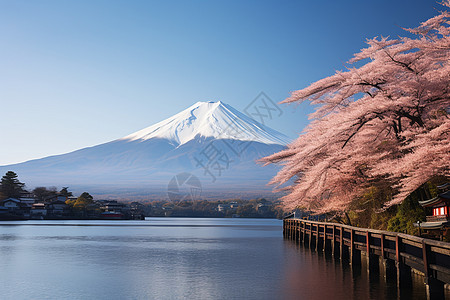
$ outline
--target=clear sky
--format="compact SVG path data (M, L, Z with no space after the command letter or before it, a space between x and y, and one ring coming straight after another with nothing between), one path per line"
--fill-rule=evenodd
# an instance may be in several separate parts
M0 0L0 166L66 152L110 141L151 125L176 113L199 101L223 101L242 111L262 90L276 102L283 100L293 91L340 70L356 51L364 47L365 39L380 35L389 36L405 35L401 27L413 27L436 14L436 9L443 9L433 0L407 0L273 1L249 0L229 1L136 1L90 0L86 1ZM265 123L293 138L305 127L311 107L305 106L282 106L284 114Z

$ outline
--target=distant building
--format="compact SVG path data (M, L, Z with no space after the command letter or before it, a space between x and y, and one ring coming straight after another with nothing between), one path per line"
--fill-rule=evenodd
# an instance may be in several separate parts
M67 201L68 197L59 195L54 195L52 196L51 196L45 199L46 204L47 203L58 202L63 202L65 203ZM76 201L76 198L75 199Z
M239 206L238 202L231 202L230 205L230 209L237 209Z
M25 204L31 207L36 201L37 200L33 197L23 197L19 198L20 202Z
M2 205L6 208L11 212L14 212L19 210L20 208L20 200L15 198L9 198L2 201Z
M145 219L144 212L144 205L138 202L133 202L129 204L130 212L130 218L134 220L141 220Z
M418 222L413 225L419 228L419 231L425 231L425 233L434 236L439 236L442 238L450 228L450 190L447 191L440 193L437 197L427 200L423 201L419 201L419 204L424 207L431 208L433 213L431 216L426 216L426 222ZM450 186L447 184L437 187L441 190L447 190Z
M270 207L271 206L269 206L264 203L258 203L257 208L258 213L264 213L269 211Z
M25 218L29 218L30 216L31 210L33 205L36 201L37 200L33 197L21 197L20 199L19 197L21 209L22 213Z
M102 200L103 201L98 201L101 203L100 208L102 211L109 212L122 212L122 213L128 210L129 208L123 203L121 203L115 200L108 201Z
M34 194L31 192L25 192L21 193L21 194L19 199L26 198L30 198L34 199Z
M68 205L64 202L66 201L54 201L50 203L45 205L45 207L47 211L47 215L50 215L56 217L61 217L67 214L68 210Z
M217 209L220 212L225 212L231 209L231 208L230 204L218 204Z
M119 212L108 211L101 213L101 219L112 220L119 220L124 218L124 215L121 213Z
M36 219L37 217L37 219L45 217L47 215L47 211L46 207L44 203L34 203L31 209L30 214L31 218Z

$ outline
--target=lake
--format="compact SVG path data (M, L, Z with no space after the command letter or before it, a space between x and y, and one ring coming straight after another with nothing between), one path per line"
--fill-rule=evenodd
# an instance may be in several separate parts
M20 221L0 222L0 299L328 299L398 299L398 291L392 283L386 283L377 276L369 276L364 269L351 268L346 264L320 253L313 252L282 238L282 221L269 219L207 219L185 218L148 218L144 221ZM414 289L400 291L401 298L426 299L423 279L414 277Z

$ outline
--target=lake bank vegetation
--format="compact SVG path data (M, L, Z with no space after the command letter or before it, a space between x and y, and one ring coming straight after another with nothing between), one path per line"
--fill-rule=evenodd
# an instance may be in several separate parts
M210 217L219 218L223 217L262 218L281 218L284 213L279 201L269 200L262 198L247 200L235 199L213 200L189 199L181 201L171 201L166 199L137 202L95 199L88 192L84 192L78 196L74 196L67 186L59 190L55 187L37 187L30 191L25 190L25 184L19 181L18 176L15 172L9 171L2 178L0 185L0 220L48 219L142 219L146 217Z

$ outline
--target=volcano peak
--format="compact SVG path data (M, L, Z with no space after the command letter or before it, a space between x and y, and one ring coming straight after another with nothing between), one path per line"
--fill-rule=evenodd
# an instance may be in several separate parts
M246 141L254 141L269 144L275 144L286 145L289 140L286 136L258 122L221 101L214 102L211 101L207 102L198 102L177 114L151 126L131 134L121 139L133 141L140 140L148 140L154 138L160 138L169 140L172 143L179 146L188 142L199 136L207 138L211 137L217 139L230 139Z

